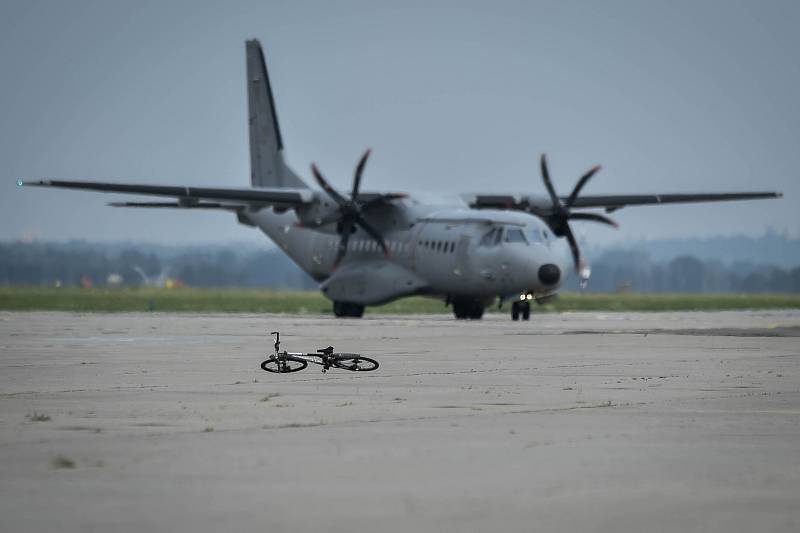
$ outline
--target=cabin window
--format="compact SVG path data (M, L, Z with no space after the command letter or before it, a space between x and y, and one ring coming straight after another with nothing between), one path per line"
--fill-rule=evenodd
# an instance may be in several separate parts
M522 243L527 244L527 241L522 230L515 228L511 228L506 231L505 242L508 243Z

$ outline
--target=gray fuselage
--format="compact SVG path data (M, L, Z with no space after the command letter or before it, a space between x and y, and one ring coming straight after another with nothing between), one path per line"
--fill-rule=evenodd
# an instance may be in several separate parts
M334 262L340 237L333 224L315 230L302 226L303 213L293 211L275 212L272 208L246 214L248 220L264 232L303 270L322 284L323 293L331 299L367 305L379 305L404 296L422 294L444 298L471 298L488 304L496 298L507 299L530 293L535 298L549 296L559 289L571 267L567 249L541 219L526 213L496 210L471 210L457 198L417 198L411 197L375 208L368 213L369 219L381 232L391 252L386 256L377 243L359 228L351 235L346 256L334 270ZM538 270L544 265L556 265L561 273L557 282L543 283ZM324 193L316 192L320 208L330 205Z

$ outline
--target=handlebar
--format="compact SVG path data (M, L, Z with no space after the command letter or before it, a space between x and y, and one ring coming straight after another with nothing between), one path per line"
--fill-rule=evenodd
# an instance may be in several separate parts
M276 354L279 350L280 344L280 333L276 331L274 331L270 334L276 336L276 337L274 346Z

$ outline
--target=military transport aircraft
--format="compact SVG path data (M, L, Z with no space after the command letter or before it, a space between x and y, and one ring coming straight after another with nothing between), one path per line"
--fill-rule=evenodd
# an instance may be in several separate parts
M555 295L573 268L583 284L590 276L590 267L583 258L569 222L576 220L596 222L615 227L616 223L603 214L578 210L601 207L607 214L626 206L639 205L772 198L782 196L775 192L639 195L581 195L582 189L600 168L594 167L581 177L568 196L559 196L553 186L544 154L539 165L548 196L520 194L471 194L435 196L390 192L361 192L361 181L369 150L359 160L349 195L336 191L314 164L310 171L322 190L313 190L284 162L284 149L262 48L257 39L246 42L251 168L251 188L211 188L46 179L26 183L39 186L166 197L172 201L113 202L109 205L120 207L199 209L219 209L233 212L240 223L261 229L301 268L320 283L323 294L332 301L336 317L362 317L365 306L380 305L405 296L424 295L440 298L452 307L456 318L480 319L487 304L511 300L512 319L529 319L531 301L543 302Z

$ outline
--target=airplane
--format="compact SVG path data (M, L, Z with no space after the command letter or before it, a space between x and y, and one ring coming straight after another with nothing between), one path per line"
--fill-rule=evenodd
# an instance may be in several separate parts
M569 222L584 221L618 227L608 214L627 206L774 198L783 196L776 192L746 192L691 194L581 195L582 190L601 167L593 167L580 178L568 196L559 196L552 183L546 157L542 154L539 165L547 196L530 194L466 194L430 195L399 192L363 192L360 185L370 151L366 151L358 162L349 194L341 193L331 185L314 163L310 172L321 189L312 189L285 163L283 143L263 50L258 40L246 40L246 61L251 169L251 188L218 188L43 179L31 181L18 180L17 184L162 197L171 201L111 202L111 207L209 209L230 211L241 224L258 228L274 241L297 265L319 283L322 293L332 302L335 317L362 317L366 306L377 306L408 296L423 295L444 300L458 319L480 319L488 305L511 301L511 319L529 320L531 302L544 303L555 297L573 269L584 286L592 273ZM604 213L582 210L600 208Z

